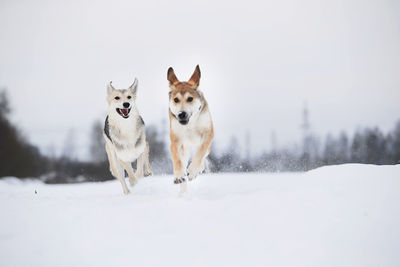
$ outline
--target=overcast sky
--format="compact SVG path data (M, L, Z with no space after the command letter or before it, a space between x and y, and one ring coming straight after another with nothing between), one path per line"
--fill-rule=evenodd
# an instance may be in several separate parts
M13 112L12 118L27 137L45 152L52 146L60 150L70 129L74 129L80 157L86 156L89 131L94 120L104 120L106 113L106 85L111 79L116 88L128 87L136 76L139 80L138 107L147 124L160 124L163 119L168 120L168 86L166 75L168 67L173 66L179 79L185 80L190 77L196 64L200 64L202 74L201 87L209 103L216 128L216 147L221 150L225 148L231 135L236 135L243 146L246 132L250 132L252 152L271 149L271 132L275 132L278 146L286 146L300 141L301 113L304 103L308 103L312 130L323 139L328 132L336 134L343 130L352 133L356 128L378 126L385 131L391 129L400 115L400 4L397 0L355 1L350 0L308 1L285 0L281 1L170 1L77 1L39 0L33 1L1 0L0 5L0 87L6 87L10 95Z

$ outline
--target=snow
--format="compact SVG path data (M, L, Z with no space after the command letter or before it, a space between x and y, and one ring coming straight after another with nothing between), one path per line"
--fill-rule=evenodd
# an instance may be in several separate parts
M48 185L35 181L20 181L10 178L0 180L0 266L325 266L400 266L400 166L381 166L350 164L325 167L305 173L255 174L206 174L189 183L187 191L183 196L179 194L179 187L172 183L172 177L161 176L144 178L125 196L118 181L64 185Z

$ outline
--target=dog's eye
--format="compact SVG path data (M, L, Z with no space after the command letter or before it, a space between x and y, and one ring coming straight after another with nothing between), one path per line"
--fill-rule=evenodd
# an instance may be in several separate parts
M113 99L118 100L121 98L117 96Z
M131 96L126 97L129 99L131 99Z
M178 98L174 98L174 102L177 103L179 102L179 99Z
M187 101L190 102L194 101L193 100L193 97L188 97Z

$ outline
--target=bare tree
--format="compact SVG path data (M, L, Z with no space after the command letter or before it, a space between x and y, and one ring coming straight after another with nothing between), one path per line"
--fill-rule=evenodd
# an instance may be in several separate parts
M92 126L90 137L90 141L89 152L91 160L96 163L105 162L107 159L107 157L105 149L105 142L103 136L103 124L99 121L95 121Z

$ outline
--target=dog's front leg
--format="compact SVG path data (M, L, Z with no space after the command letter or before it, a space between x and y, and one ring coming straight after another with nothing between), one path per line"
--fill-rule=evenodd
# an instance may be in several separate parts
M179 153L179 146L181 146L181 144L177 142L172 142L171 145L171 152L173 163L174 172L175 180L174 178L174 183L177 184L185 182L185 177L184 179L185 173L185 167L182 162L181 155L181 153Z
M124 169L122 164L120 164L115 153L112 149L110 143L109 145L109 141L106 141L106 151L109 161L111 174L117 179L119 180L122 186L124 194L129 194L129 190L125 182L124 173Z
M210 134L206 136L204 141L203 142L196 151L192 161L188 169L188 176L189 180L193 180L199 173L204 167L204 161L210 150L211 143L213 138L213 134Z
M137 179L134 174L132 166L130 162L123 162L121 159L120 161L121 165L122 165L128 174L129 178L130 185L133 186L136 184L137 184Z

